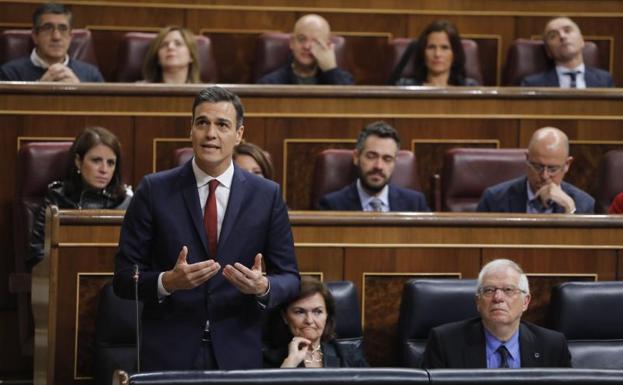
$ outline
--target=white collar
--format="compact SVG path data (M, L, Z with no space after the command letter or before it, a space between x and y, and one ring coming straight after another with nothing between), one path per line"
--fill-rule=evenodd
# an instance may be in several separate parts
M563 66L557 65L556 68L557 75L560 77L565 76L563 75L570 72L574 72L580 74L584 74L585 72L585 65L586 64L582 63L576 67L572 69Z
M49 64L43 59L39 56L35 47L32 51L30 57L31 62L36 66L45 69L49 68L50 64ZM69 60L69 56L67 53L64 60L62 64L67 67Z
M206 185L209 181L213 179L217 179L220 185L229 189L232 183L234 172L234 168L233 161L231 161L229 166L221 175L214 177L209 175L199 168L196 162L195 157L193 157L192 162L192 166L194 175L196 180L197 186L199 188Z

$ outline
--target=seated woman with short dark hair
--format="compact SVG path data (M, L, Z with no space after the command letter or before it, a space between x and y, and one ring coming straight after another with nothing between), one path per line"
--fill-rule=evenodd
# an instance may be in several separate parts
M66 175L63 180L54 182L49 185L43 203L35 214L27 264L29 270L43 259L45 216L47 206L55 205L62 209L126 209L131 199L132 193L131 189L122 183L121 170L121 150L120 144L116 136L106 129L99 127L91 127L86 129L77 136L70 149Z
M287 345L271 349L264 349L264 357L265 367L280 367L284 368L307 367L367 367L368 365L360 349L351 345L343 345L338 343L335 338L335 303L333 297L328 289L323 283L312 277L302 276L299 296L284 306L281 312L282 319L288 327L291 339Z
M268 153L258 146L252 143L244 141L234 147L233 159L237 166L247 171L267 179L272 179L274 174L274 169Z

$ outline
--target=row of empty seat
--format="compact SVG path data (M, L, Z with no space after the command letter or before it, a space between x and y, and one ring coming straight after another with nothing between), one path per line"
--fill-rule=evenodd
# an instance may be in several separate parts
M550 68L553 64L546 54L543 42L539 40L517 39L509 49L503 71L502 85L513 86L519 85L522 78L527 75L544 71ZM155 33L131 32L125 34L120 44L114 79L106 80L121 82L134 82L142 79L142 67L144 58L150 43L155 37ZM260 34L258 37L250 82L254 83L259 78L286 63L290 54L289 45L290 34L274 32ZM30 29L24 30L11 29L3 31L0 37L0 63L28 55L33 48ZM201 81L208 83L218 82L217 62L210 39L206 36L198 35L197 40L199 55L201 63ZM72 34L72 42L69 53L72 58L98 65L90 31L86 29L73 29ZM378 70L383 71L387 80L412 40L407 38L396 38L388 41L384 63L379 63ZM483 84L483 76L480 63L478 45L474 40L463 39L463 47L465 52L467 76ZM340 36L333 36L336 53L336 59L339 66L348 70L349 66L346 53L347 38ZM597 45L591 42L587 42L584 49L584 60L587 66L600 67ZM402 76L406 77L413 76L414 68L413 58L404 69Z

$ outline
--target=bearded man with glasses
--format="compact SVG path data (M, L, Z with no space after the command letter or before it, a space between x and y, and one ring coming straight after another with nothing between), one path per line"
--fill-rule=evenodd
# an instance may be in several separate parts
M438 326L430 331L423 360L423 368L512 368L535 367L571 367L571 358L564 335L521 320L522 315L528 307L531 298L527 277L519 265L509 259L497 259L486 264L479 273L475 301L480 317Z
M544 127L535 131L530 141L526 155L526 176L501 183L485 190L477 207L478 212L506 212L541 213L590 214L594 212L594 199L587 193L563 180L571 165L573 157L569 156L569 143L567 135L559 129L552 127Z
M69 57L68 52L71 41L71 28L72 14L70 10L63 5L54 3L48 3L38 6L33 15L32 39L35 46L29 57L18 58L7 63L0 67L0 81L39 81L75 83L80 82L103 82L104 80L100 72L95 66Z

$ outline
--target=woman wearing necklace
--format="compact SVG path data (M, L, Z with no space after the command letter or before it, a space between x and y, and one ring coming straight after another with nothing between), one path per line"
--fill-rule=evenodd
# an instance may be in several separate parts
M265 366L286 368L303 367L367 367L368 365L360 349L347 345L339 344L335 339L335 302L330 292L326 286L315 278L303 276L301 280L301 287L299 295L292 301L285 306L281 312L281 316L289 330L290 339L288 345L264 350Z

